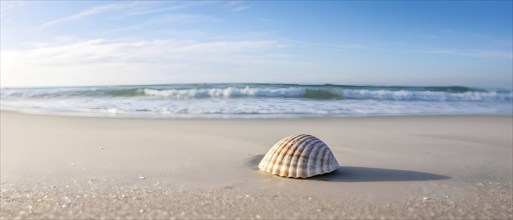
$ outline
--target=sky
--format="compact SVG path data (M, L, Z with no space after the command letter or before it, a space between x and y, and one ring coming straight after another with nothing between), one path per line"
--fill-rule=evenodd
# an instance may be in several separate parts
M513 83L513 8L512 1L325 1L85 1L2 1L0 5L1 24L0 39L0 87L15 87L190 83L270 83L392 85L455 85L485 87L511 87Z

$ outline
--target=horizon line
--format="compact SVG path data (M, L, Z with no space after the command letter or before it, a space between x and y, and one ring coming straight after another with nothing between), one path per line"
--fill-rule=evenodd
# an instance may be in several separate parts
M133 86L154 86L177 85L231 85L242 84L265 85L265 84L272 85L283 85L316 86L330 85L339 86L352 86L363 87L367 86L372 87L456 87L475 88L479 88L512 89L513 85L507 86L479 86L457 85L453 84L443 85L421 85L405 84L383 83L379 84L371 83L291 83L275 82L271 83L255 82L213 82L209 83L161 83L139 84L112 84L80 85L59 85L37 86L0 86L0 89L42 89L47 88L78 87L110 87Z

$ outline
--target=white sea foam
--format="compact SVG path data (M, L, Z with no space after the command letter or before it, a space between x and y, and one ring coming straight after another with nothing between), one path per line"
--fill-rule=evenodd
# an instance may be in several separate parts
M458 93L454 93L434 91L411 91L401 90L397 91L377 90L371 90L360 89L356 90L342 90L343 97L350 99L364 99L387 100L402 100L406 101L410 100L433 101L489 101L512 100L513 96L513 93L498 93L495 91L470 91Z
M244 97L299 97L305 94L305 88L252 88L247 86L242 88L231 87L223 88L195 89L166 89L162 90L150 89L143 89L145 95L169 98L180 99L208 98L221 98Z
M1 100L2 110L10 110L32 112L36 111L49 113L82 115L160 117L231 117L240 118L263 117L300 117L323 116L353 116L376 115L420 115L443 114L511 114L512 110L511 102L484 103L478 102L448 102L414 101L407 102L401 101L363 100L337 100L311 101L296 99L211 99L179 100L170 101L165 99L155 100L117 98L113 99L58 99L36 100Z

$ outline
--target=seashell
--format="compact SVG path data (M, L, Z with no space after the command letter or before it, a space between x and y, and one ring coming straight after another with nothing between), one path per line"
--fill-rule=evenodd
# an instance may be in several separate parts
M339 167L338 163L332 152L326 144L319 139L311 135L303 134L286 137L276 143L267 153L261 161L258 167L261 170L279 176L293 178L307 178L313 176L332 172Z

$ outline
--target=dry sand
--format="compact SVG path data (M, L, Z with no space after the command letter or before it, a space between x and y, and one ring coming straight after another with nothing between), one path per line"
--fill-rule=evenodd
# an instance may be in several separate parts
M124 119L26 115L12 112L1 112L1 218L59 218L63 219L80 218L132 219L155 218L163 219L176 218L365 218L473 218L512 219L512 148L512 116L448 116L315 119L246 120L182 120ZM262 173L256 167L260 159L273 144L284 136L299 133L312 134L327 142L342 166L334 173L306 180L288 179Z

